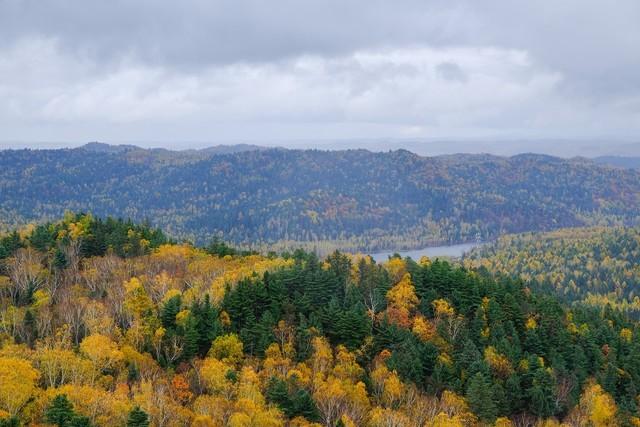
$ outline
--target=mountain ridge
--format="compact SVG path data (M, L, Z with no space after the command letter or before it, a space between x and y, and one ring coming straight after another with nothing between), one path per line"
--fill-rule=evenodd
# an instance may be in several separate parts
M98 215L114 215L138 220L151 219L174 236L201 242L220 235L237 244L269 245L278 242L339 242L338 246L347 249L406 249L435 244L491 239L504 233L543 230L582 225L637 224L640 214L640 172L598 165L583 159L565 159L536 154L525 154L509 157L486 155L454 155L423 157L404 149L383 153L364 150L327 151L323 150L289 150L276 148L216 154L128 149L104 152L83 149L45 150L0 150L0 211L7 224L58 218L65 210L90 211Z

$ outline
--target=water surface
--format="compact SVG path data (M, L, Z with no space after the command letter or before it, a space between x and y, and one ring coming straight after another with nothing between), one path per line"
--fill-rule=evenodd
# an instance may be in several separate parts
M369 255L377 262L387 261L388 257L396 253L400 254L403 257L410 257L417 261L423 256L427 256L431 258L440 257L460 257L465 253L476 247L481 245L483 243L468 243L464 244L461 244L445 246L434 246L415 250L403 251L388 251L373 253Z

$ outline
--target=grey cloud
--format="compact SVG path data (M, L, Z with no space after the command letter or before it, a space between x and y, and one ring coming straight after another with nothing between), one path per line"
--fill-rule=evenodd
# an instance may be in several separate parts
M581 0L526 2L482 1L366 0L213 0L160 1L156 0L0 0L0 97L0 123L7 138L61 139L106 137L121 140L174 134L159 129L159 122L190 139L245 136L294 137L323 135L330 138L352 135L370 136L382 132L390 136L460 133L579 136L592 132L635 137L640 128L640 3L634 0L607 1Z
M462 70L458 64L449 62L444 62L436 65L436 71L440 77L446 80L460 82L464 82L468 79L466 73Z

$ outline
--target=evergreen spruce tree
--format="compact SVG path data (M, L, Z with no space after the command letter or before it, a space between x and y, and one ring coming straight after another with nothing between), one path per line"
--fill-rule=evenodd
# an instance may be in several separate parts
M471 339L468 339L464 341L462 350L458 359L459 364L460 368L466 370L468 375L472 375L476 372L469 372L469 370L474 363L475 362L482 359L481 355L477 347Z
M491 384L482 373L477 372L470 380L467 386L467 391L466 395L469 405L475 414L479 416L483 420L487 422L492 422L496 417L498 413L498 409L492 395L492 388Z
M176 325L176 315L180 312L181 306L181 298L178 294L168 300L164 305L161 312L161 319L163 327L171 330L175 329Z
M338 299L334 297L326 304L319 311L322 324L322 328L326 336L330 339L333 344L340 342L340 329L339 320L343 314Z
M47 225L38 225L29 237L29 244L36 249L41 252L46 252L53 243L55 243L55 239L49 231Z
M20 427L20 422L18 418L14 416L15 417L5 418L1 418L0 421L0 427Z
M197 323L196 327L198 332L198 352L201 356L205 356L208 352L211 346L212 341L218 336L222 334L222 326L219 320L219 315L218 311L211 303L209 294L206 294L202 303L198 302L195 302L192 307L192 311Z
M509 376L505 382L505 393L508 397L507 401L508 407L508 413L514 413L521 412L523 408L522 395L522 390L520 376L516 373L514 373Z
M285 381L276 377L272 377L269 381L265 394L265 396L268 402L276 404L283 412L287 417L291 418L294 413L294 408L289 396L288 386Z
M256 344L255 352L260 355L263 355L266 349L274 340L274 335L273 331L277 323L270 311L265 311L262 316L259 322L256 326L255 333L255 346Z
M73 410L73 406L65 394L60 394L55 396L53 400L45 412L45 418L48 423L56 425L60 427L66 427L75 415Z
M34 342L38 339L38 332L36 324L36 319L31 309L28 309L25 314L24 319L24 325L26 336L26 341L29 346L33 346Z
M67 267L68 263L66 256L63 250L59 247L58 246L55 251L53 259L53 264L56 269L61 270Z
M257 347L256 344L256 338L259 333L258 330L258 323L253 312L249 312L245 320L244 325L240 331L240 338L244 345L244 351L249 354L254 355Z
M11 256L20 248L24 246L24 245L17 230L15 230L7 236L3 237L0 241L0 258L6 258Z
M72 418L68 424L69 427L91 427L92 425L89 418L88 417L76 415Z
M555 394L554 389L555 387L554 380L544 367L540 367L532 374L532 385L526 392L528 399L529 408L530 412L540 417L545 418L554 415L555 409L554 402Z
M194 316L190 314L187 318L185 323L184 330L184 344L182 356L183 360L187 361L194 357L197 353L199 349L200 336L198 332L197 326L197 322Z
M147 413L142 410L139 406L135 406L129 413L126 425L126 427L148 427L150 423L149 424L149 419Z
M370 321L363 306L359 302L358 304L342 312L342 313L337 320L338 334L338 339L349 348L354 349L360 346L370 330Z
M291 398L291 401L293 405L293 411L296 416L302 416L306 419L313 422L320 422L320 414L318 409L311 395L307 390L303 389L298 389Z
M311 342L314 335L310 330L308 323L304 315L300 315L300 319L297 329L296 327L295 342L295 353L297 362L303 361L308 359L311 354L312 350L312 346Z

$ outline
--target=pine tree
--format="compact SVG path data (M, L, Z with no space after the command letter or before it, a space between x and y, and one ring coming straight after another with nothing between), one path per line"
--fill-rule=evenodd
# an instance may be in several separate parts
M149 424L149 419L147 413L142 410L139 406L135 406L129 413L126 425L126 427L148 427L150 423Z
M534 414L540 417L546 418L554 414L555 410L554 401L555 396L554 389L555 387L554 380L544 367L540 367L532 374L532 386L525 392L528 398L529 410Z
M197 321L193 315L189 315L186 321L184 328L184 346L182 356L182 360L189 360L197 354L199 347L200 336L197 329Z
M68 425L70 427L91 427L92 425L89 418L88 417L76 415L71 420Z
M496 405L493 398L491 384L482 373L478 372L470 380L467 386L467 391L466 396L469 404L474 413L480 417L483 421L491 422L495 419L498 413Z
M181 306L181 296L177 295L167 300L162 309L161 315L161 319L163 327L167 329L175 329L176 323L176 315L180 312Z
M471 339L468 339L464 341L462 350L458 358L458 361L460 368L468 371L475 361L481 360L481 355L477 347ZM475 372L467 372L467 374L475 375Z
M49 230L47 225L38 225L29 237L29 241L32 247L36 248L39 252L46 252L49 248L55 241L55 240L52 234Z
M302 416L310 421L319 421L319 411L311 395L304 388L299 388L295 381L291 381L288 385L284 380L272 377L268 384L265 396L268 402L276 404L288 418L294 418L298 416Z
M273 331L277 322L270 311L265 311L257 325L254 331L255 343L255 352L260 355L263 355L265 350L274 340L274 335Z
M53 264L56 269L61 270L67 267L68 263L67 257L66 256L63 250L59 247L55 250L53 261Z
M520 378L517 373L513 373L505 382L505 393L508 397L507 401L508 407L508 413L514 413L521 412L523 408L522 395L522 390L521 385Z
M198 333L198 352L201 356L205 356L209 350L212 342L218 336L222 334L222 326L219 320L219 315L218 311L211 303L209 294L206 294L202 303L196 301L192 306L192 314L196 320L196 326Z
M34 314L32 310L28 309L25 313L24 320L24 325L26 337L26 341L29 346L33 346L34 342L38 339L38 330L36 324L36 319Z
M288 387L286 382L276 377L272 377L269 381L266 391L265 396L268 402L276 404L283 412L286 416L291 418L294 414L292 402L290 401Z
M330 340L334 344L338 343L340 339L340 331L338 322L341 317L342 313L338 300L334 297L328 302L330 303L324 305L319 312L322 323L322 328L325 334Z
M73 406L66 396L63 394L58 394L53 400L45 413L45 417L48 423L63 427L68 426L74 415Z
M342 312L338 319L338 339L350 349L354 349L360 346L370 330L370 321L363 306L360 303Z
M1 418L0 421L0 427L20 427L20 422L18 418L14 416L15 417L5 418Z
M9 257L13 255L18 249L24 246L19 234L15 229L12 233L7 236L3 237L0 241L0 259Z
M293 405L293 411L296 416L302 416L309 421L316 422L320 421L320 416L319 411L311 395L307 390L303 389L298 389L291 398L291 401Z

